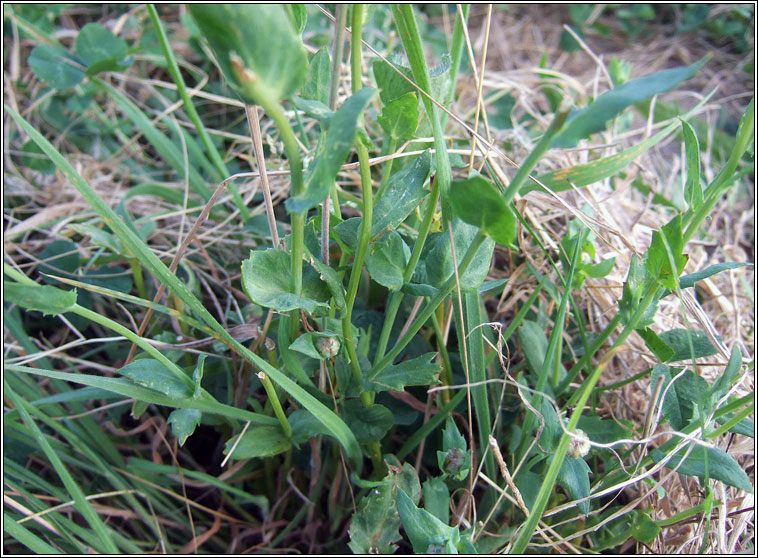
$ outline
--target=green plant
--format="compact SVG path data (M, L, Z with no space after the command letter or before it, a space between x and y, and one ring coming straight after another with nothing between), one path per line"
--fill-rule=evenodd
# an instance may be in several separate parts
M240 137L196 100L157 7L145 9L169 77L166 98L141 105L114 79L139 58L140 49L95 23L82 27L71 51L50 41L33 48L27 63L62 104L86 94L114 144L108 158L131 147L130 133L144 136L133 165L136 181L115 210L64 154L52 123L52 142L30 122L30 113L6 105L20 149L19 163L30 172L59 173L89 205L66 229L69 239L48 243L33 273L8 256L4 265L5 314L15 356L5 366L8 487L14 491L3 528L21 547L34 551L113 552L188 551L186 533L223 551L238 522L272 534L260 540L261 549L282 550L293 530L314 517L337 549L387 553L401 547L420 553L524 552L532 544L577 541L571 522L586 522L586 549L614 548L631 538L649 544L668 523L640 509L607 508L600 497L628 483L645 483L665 467L701 480L706 498L688 512L708 515L719 504L710 479L750 492L751 482L732 455L706 443L727 432L746 433L753 405L729 392L744 368L738 348L711 384L685 366L718 351L710 337L692 327L655 332L658 305L722 271L747 265L728 262L685 275L688 247L719 200L752 171L754 104L750 101L722 166L710 182L702 172L698 134L688 121L704 102L632 147L545 173L541 168L547 153L572 148L602 132L624 111L678 86L702 68L706 61L633 79L618 65L616 86L579 108L562 99L528 129L532 142L509 179L499 166L501 147L492 144L477 170L466 170L448 136L461 119L450 108L461 72L467 8L455 20L449 55L434 69L424 47L433 33L411 5L339 7L333 21L305 5L191 5L187 20L208 76L220 71L215 100L225 91L236 111L265 114L268 153L258 145L256 173L240 172L220 137ZM631 162L676 132L683 138L686 206L658 226L642 256L632 255L622 294L604 329L592 331L578 297L588 282L609 276L619 259L597 257L601 234L591 208L576 209L561 238L547 246L525 209L522 196L531 191L563 192L617 177ZM599 417L594 402L609 386L598 383L606 368L635 332L659 363L638 376L661 386L653 399L676 436L635 460L633 453L651 434L650 427ZM100 398L131 405L131 415L102 406L107 416L127 425L149 416L170 452L171 464L156 458L130 433L128 455L90 416L88 405ZM136 219L126 202L146 193L191 215L168 265L156 254L157 221L170 218L161 210ZM34 345L34 327L53 328L59 319L94 340L111 331L119 337L102 354L77 347L72 361ZM496 336L490 328L493 294L515 297L514 276L487 282L494 259L508 256L537 283L527 297L516 299L507 329ZM224 223L235 246L208 253L200 231L205 220ZM129 508L124 527L104 521L91 499L102 494ZM206 450L189 450L210 431L218 449L211 474L198 464ZM334 36L333 61L323 47L308 58L303 36L309 33ZM266 173L285 175L287 198L275 209ZM341 95L343 38L350 36L349 94ZM7 18L44 38L46 28L13 9ZM88 524L87 530L38 494L72 505ZM220 497L214 510L187 490L210 486ZM265 194L255 197L232 182L258 175ZM183 106L186 119L156 112L160 100ZM24 461L45 459L53 467L44 473L23 470ZM117 125L98 104L108 103L127 119ZM248 121L253 142L263 144L256 116ZM74 370L69 362L99 362L99 369ZM240 279L220 281L218 267ZM156 171L170 183L146 181ZM547 263L537 269L530 250ZM146 525L152 535L130 537ZM198 267L206 256L213 272ZM198 536L195 518L208 529ZM25 442L32 435L42 453ZM96 251L83 259L83 245Z

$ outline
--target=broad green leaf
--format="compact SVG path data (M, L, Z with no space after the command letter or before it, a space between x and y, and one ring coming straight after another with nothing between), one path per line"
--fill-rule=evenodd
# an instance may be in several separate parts
M169 416L167 422L171 425L173 434L178 438L179 445L183 446L189 436L193 434L197 426L200 422L202 414L199 410L193 409L175 409Z
M380 59L375 59L372 65L373 74L379 91L381 101L385 105L400 97L416 90L412 82L413 77L410 68L403 66L396 61L392 61L392 65Z
M684 245L682 231L681 213L676 215L671 221L662 227L660 231L653 232L653 238L647 253L646 267L652 276L656 278L661 285L672 290L676 288L676 280L684 268L688 258L682 252ZM672 269L671 259L676 264L676 269Z
M725 452L717 448L713 448L696 445L686 459L682 460L688 447L683 448L667 463L666 468L675 469L681 474L692 476L696 476L702 480L706 478L706 469L709 478L718 480L726 484L740 489L752 494L754 490L750 481L742 467L735 459ZM649 453L651 458L657 463L663 460L667 455L659 449L655 449Z
M405 141L413 138L419 122L418 99L415 92L409 92L394 100L384 105L382 111L377 120L384 131L395 141Z
M82 235L90 237L90 242L95 245L105 248L114 254L125 255L122 247L116 236L96 226L85 224L72 224L67 227Z
M454 268L449 233L445 232L430 235L430 247L425 258L426 275L434 287L439 288L454 274ZM485 280L489 272L495 244L493 239L487 238L477 252L468 268L460 278L461 291L476 290ZM470 225L455 217L452 224L456 261L459 265L478 233L478 227Z
M431 166L431 155L428 150L409 162L399 171L391 175L388 180L387 189L383 196L379 199L374 208L371 235L375 236L385 229L398 227L418 206L427 193L423 186L430 172Z
M357 400L354 399L346 401L343 407L343 419L360 443L368 443L381 440L394 423L393 415L388 408L378 404L373 404L367 407L363 405Z
M108 69L119 69L119 63L126 59L128 46L125 40L116 36L110 31L98 23L89 23L80 30L75 40L75 50L78 58L82 60L88 68L87 73L92 74Z
M567 148L575 146L579 140L605 129L607 121L619 114L630 105L650 98L671 89L680 83L690 78L707 62L705 58L690 66L673 68L664 70L629 81L601 95L589 105L583 109L572 112L567 119L564 130L553 140L551 146Z
M4 292L5 300L30 310L41 312L45 315L58 315L69 311L75 306L77 298L77 290L67 291L51 286L39 285L35 286L19 284L15 282L4 281Z
M648 544L654 541L659 534L661 529L643 510L633 510L634 517L632 523L632 528L631 533L634 538L639 541Z
M56 169L55 164L46 157L40 147L30 139L21 147L21 164L24 166L42 173L46 175L54 174Z
M328 265L316 258L311 258L309 260L311 264L319 274L320 278L325 282L331 294L334 298L337 308L344 308L346 303L345 298L345 290L341 279L336 271Z
M256 457L260 458L273 456L288 450L291 446L291 442L288 440L280 426L251 426L242 435L238 435L228 440L225 446L224 452L227 456L233 449L232 458L238 460L252 458Z
M327 307L330 296L330 292L325 282L320 279L318 272L309 265L303 264L303 281L300 297L291 292L291 259L288 253L278 249L272 249L251 251L250 258L242 262L242 285L251 300L255 303L282 313L297 309L302 309L312 314L320 307Z
M682 119L682 131L685 147L685 153L687 177L685 187L685 199L692 210L697 211L704 204L703 190L701 182L700 146L696 135L690 124Z
M293 26L298 35L302 35L307 23L307 9L305 4L287 4L286 7Z
M262 96L275 102L290 96L300 89L306 75L307 57L302 41L292 23L285 6L269 4L190 4L188 8L202 34L206 38L227 81L250 103L260 104Z
M81 61L76 58L63 48L42 44L33 49L27 61L32 70L38 78L48 83L54 88L60 90L72 88L85 78L85 68Z
M301 95L303 99L318 101L328 108L330 84L331 67L331 63L327 47L322 47L311 58Z
M715 264L703 270L690 274L684 275L680 277L680 289L689 288L694 286L696 282L726 270L735 269L741 267L755 265L748 262L722 262L724 263Z
M362 226L362 217L352 217L335 225L333 229L336 234L336 239L344 250L350 253L354 253L357 249L358 245L360 231Z
M317 419L308 411L304 409L298 409L287 417L292 429L292 441L296 444L300 444L309 440L310 438L322 435L332 436L331 432Z
M296 96L292 96L291 101L297 109L303 111L306 115L319 121L321 125L322 130L326 130L329 126L334 113L327 105L319 100L313 99L307 99Z
M549 343L543 328L535 322L531 320L524 320L518 330L519 341L525 356L527 363L529 369L535 378L538 377L542 370ZM563 364L559 364L559 379L565 377L567 373Z
M645 266L636 255L632 255L632 257L626 280L623 287L622 296L619 300L619 314L621 319L621 323L625 325L629 324L640 303L645 286L650 276ZM657 306L651 308L652 315L647 317L635 325L639 328L644 327L652 323Z
M446 426L443 432L443 451L437 451L437 462L440 469L445 475L457 480L463 480L468 476L471 466L471 458L465 438L459 432L452 418L448 417L446 420Z
M414 553L429 554L459 554L456 545L461 539L457 528L450 527L428 512L417 507L410 498L402 489L398 489L397 496L397 510L404 529L413 546Z
M563 488L567 491L571 499L578 500L590 496L590 485L589 476L591 469L584 459L572 457L566 457L558 474L558 481ZM589 514L590 508L590 502L587 500L576 505L585 515Z
M663 362L673 362L705 357L711 356L717 353L716 349L711 343L707 335L703 331L680 329L675 329L661 333L660 337L673 351L673 355ZM691 352L690 341L692 344L692 349L695 353Z
M407 386L428 386L440 383L436 376L442 371L438 364L430 362L436 355L436 353L427 353L427 354L393 365L388 365L371 378L364 378L364 391L373 391L378 392L390 390L395 391L401 391Z
M519 472L514 481L521 494L525 504L530 511L532 510L539 492L542 481L541 476L530 470Z
M614 442L621 439L628 438L630 434L629 430L633 425L629 424L626 429L621 423L615 420L609 419L602 419L596 416L588 415L582 415L579 420L577 427L586 433L590 440L602 444Z
M742 355L738 347L734 346L732 350L729 361L723 372L718 376L711 386L709 394L710 395L711 405L715 405L728 391L730 386L739 375L742 364Z
M413 467L406 463L397 474L391 467L385 478L372 489L368 491L358 504L358 508L352 517L349 530L350 538L349 547L355 554L389 554L394 552L398 546L394 543L402 538L399 532L400 522L397 512L396 498L398 487L411 493L411 498L418 503L420 490L418 478Z
M118 370L121 375L129 379L136 384L158 392L172 399L184 399L192 396L193 392L192 388L188 386L189 378L187 383L183 382L162 364L156 360L146 358L136 360Z
M104 202L71 165L40 133L6 104L5 108L15 121L45 152L61 171L64 177L71 182L118 237L124 247L137 256L152 274L182 301L194 313L239 354L255 366L261 369L294 399L308 410L329 429L345 449L351 464L357 466L362 454L356 439L344 422L330 409L284 374L234 339L193 294L149 248L141 238ZM198 408L205 411L257 422L276 422L274 418L260 415L215 402L193 400L185 401L180 405L173 405L171 401L144 389L144 395L150 398L157 404L186 408ZM119 381L111 390L110 385L96 382L105 379L88 377L89 385L121 393L127 391ZM78 375L70 375L65 378L78 383L85 383L77 380ZM45 371L49 376L52 371Z
M391 229L380 241L372 243L366 258L366 265L371 278L375 281L391 290L398 290L403 286L405 269L411 256L410 248L405 243L400 234Z
M509 246L516 238L516 221L502 196L494 184L479 175L465 180L452 182L450 192L450 202L453 213L466 223L478 227L491 238L503 246Z
M651 376L651 385L656 385L658 377L662 375L664 383L661 393L665 393L665 398L662 403L662 417L668 421L675 430L681 431L694 419L701 418L711 409L702 409L703 405L707 403L707 399L709 387L706 381L701 377L688 370L671 384L673 378L680 372L664 365L657 365L653 370Z
M450 519L450 492L447 485L441 477L434 477L426 480L422 486L422 493L424 504L424 509L443 523L448 526Z
M308 332L301 335L289 346L289 348L312 358L319 360L334 358L339 351L341 345L340 336L333 332L325 331L323 332Z
M321 149L308 169L305 179L305 192L298 196L288 198L284 203L290 213L302 213L322 202L328 194L340 168L344 163L353 146L355 140L359 117L376 93L375 89L365 87L345 101L330 120L326 138Z
M488 116L488 122L490 126L502 130L508 130L513 128L513 122L511 117L511 113L517 100L510 94L505 94L492 103L488 103L487 108L490 109L494 109L494 114L490 113Z
M659 361L664 362L669 362L676 355L676 351L652 330L648 328L641 328L636 331L645 342L646 346L650 349Z
M80 259L77 245L69 240L60 239L52 242L45 247L39 255L40 263L37 269L41 273L49 275L56 275L66 277L72 277L79 267ZM43 279L46 283L53 284L59 284L59 281L45 276Z

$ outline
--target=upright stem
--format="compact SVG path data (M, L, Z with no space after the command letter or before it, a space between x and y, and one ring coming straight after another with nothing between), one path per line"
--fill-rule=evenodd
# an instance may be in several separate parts
M351 362L351 370L359 387L361 382L361 371L355 346L352 321L352 312L362 272L371 232L373 208L373 194L367 148L358 140L356 144L360 167L361 184L363 201L363 216L359 242L351 270L346 299L346 304L342 318L342 329ZM354 93L362 89L361 76L361 44L363 5L357 4L352 6L351 69L352 89ZM361 400L364 405L369 406L371 402L370 394L366 392L361 392Z

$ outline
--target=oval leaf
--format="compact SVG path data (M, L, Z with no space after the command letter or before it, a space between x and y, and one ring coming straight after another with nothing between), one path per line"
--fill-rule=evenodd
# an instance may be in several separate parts
M233 448L232 458L237 460L258 457L269 457L283 452L287 450L291 447L291 443L286 437L280 426L251 426L242 436L238 443L239 434L226 442L224 453L228 455Z
M516 238L516 227L515 218L494 184L480 176L476 176L465 180L452 182L450 192L450 202L453 213L465 222L478 227L491 238L503 246L509 246Z
M307 63L306 52L288 14L286 6L266 4L190 4L188 8L203 35L207 40L227 81L238 90L248 102L259 104L261 95L277 101L293 94L300 88L305 78Z
M53 87L60 90L72 88L84 79L85 73L82 63L63 48L43 44L34 48L27 61L37 77L47 82Z
M330 296L330 292L325 282L321 280L318 273L308 264L303 264L303 277L302 288L300 297L291 292L291 259L288 253L281 250L271 248L263 251L252 251L249 259L243 261L242 270L242 285L248 295L253 302L260 305L283 313L296 309L302 309L312 314L320 307L326 307Z
M152 359L138 359L118 370L119 373L138 385L148 388L163 394L173 399L185 399L192 396L193 392L193 388L189 386L190 380L188 376L186 382L183 381L162 364L156 360Z

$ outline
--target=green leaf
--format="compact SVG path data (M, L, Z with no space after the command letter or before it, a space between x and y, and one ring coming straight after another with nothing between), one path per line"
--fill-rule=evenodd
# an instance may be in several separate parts
M305 355L318 360L322 360L335 357L339 349L341 344L339 335L333 332L325 331L323 332L308 332L299 336L289 347L291 349Z
M666 468L675 469L681 474L692 476L696 476L702 480L706 479L706 467L708 472L708 478L715 479L750 493L754 493L753 487L748 477L742 467L735 459L725 452L717 448L712 448L695 445L686 459L682 460L689 447L684 448L680 451L667 463ZM663 460L667 455L659 449L655 449L649 453L651 458L657 463Z
M54 164L43 152L39 146L31 140L29 140L21 147L21 164L33 170L38 171L46 175L50 175L55 173L56 168Z
M241 436L238 444L237 441L240 437L239 434L226 442L224 452L227 456L234 447L232 459L238 460L258 457L260 458L273 456L288 450L291 446L291 442L288 440L280 426L251 426Z
M661 529L643 510L633 510L634 517L632 523L631 535L638 541L648 544L655 540L660 533Z
M661 362L668 362L676 355L676 351L671 347L660 337L652 330L648 328L641 328L636 331L645 342L646 345Z
M307 9L305 4L287 4L286 7L292 24L298 35L302 35L307 23Z
M297 109L303 111L306 115L319 121L323 130L329 129L328 128L334 115L334 112L324 103L319 100L302 98L297 96L292 96L291 101Z
M303 99L317 101L321 103L328 109L331 69L331 63L327 47L322 47L311 58L301 95Z
M427 353L427 354L393 365L388 365L370 379L364 379L363 390L379 392L388 390L401 391L407 386L428 386L440 383L436 376L442 371L438 364L430 362L436 355L436 353Z
M73 56L66 50L60 47L42 44L33 49L27 61L36 76L40 79L48 83L54 88L60 90L72 88L84 79L85 73L82 62Z
M711 356L717 353L706 334L702 331L681 329L675 329L661 333L660 337L673 351L673 355L663 362L673 362L705 357ZM692 353L690 346L690 340L692 344Z
M378 404L373 404L367 407L363 405L360 401L354 399L346 401L343 407L343 419L360 443L368 443L381 440L394 423L392 412L388 408Z
M290 96L300 89L306 75L307 55L300 38L290 19L285 6L266 4L190 4L188 8L202 34L207 40L226 79L249 103L260 104L261 96L277 101Z
M30 310L41 312L45 315L58 315L69 311L76 305L77 295L76 290L67 291L51 286L41 286L21 285L15 282L4 281L4 292L5 300Z
M311 257L309 261L318 273L320 278L325 282L336 304L337 308L344 308L346 304L345 297L345 290L341 279L336 271L328 265L316 258Z
M572 112L567 119L564 129L551 143L551 147L560 147L567 148L574 147L580 139L585 138L594 133L602 131L606 128L607 121L619 114L630 105L650 98L671 89L680 83L692 77L706 62L708 58L704 58L693 65L664 70L629 81L601 95L589 105L583 109Z
M652 276L656 278L661 285L672 290L676 288L676 281L687 262L687 256L682 254L684 243L682 233L682 223L681 214L677 214L671 221L662 227L660 231L654 231L652 241L647 253L646 267ZM673 258L676 269L672 269L671 259Z
M692 127L686 121L682 120L682 132L685 145L685 155L687 174L687 178L685 186L685 198L692 211L697 211L704 204L703 190L700 175L701 171L700 154L700 146L696 135Z
M189 385L189 377L186 383L176 376L161 363L156 360L146 358L134 361L118 370L119 373L129 379L136 384L158 392L172 399L184 399L192 396L193 390Z
M79 267L79 257L78 246L69 240L56 240L46 246L39 255L41 262L38 268L38 272L49 275L56 275L66 277L72 277ZM46 283L55 284L61 284L56 280L48 277L42 278Z
M664 384L661 393L666 395L662 403L662 415L671 425L674 430L681 431L695 419L702 417L711 410L702 407L708 403L707 398L709 387L706 381L701 377L688 370L671 384L673 378L679 371L664 365L657 365L653 370L651 376L651 385L656 385L658 376L664 376Z
M157 279L164 284L186 304L190 310L209 326L224 340L248 361L262 370L300 404L311 412L333 433L345 450L352 465L357 466L361 458L361 449L355 437L342 420L330 409L284 374L234 339L193 294L148 247L95 192L63 156L36 130L6 104L5 109L19 126L41 147L61 171L64 177L71 182L118 237L124 247L136 255ZM182 408L198 408L205 411L257 422L275 421L275 419L215 402L191 400L182 403ZM87 377L87 384L119 393L130 393L121 382L110 383L97 381L108 379ZM150 397L156 404L176 406L170 401L145 390L144 396ZM65 379L79 383L78 375L68 375ZM44 371L52 378L52 371ZM134 397L133 392L126 397Z
M591 469L584 459L572 457L566 457L558 474L558 481L563 488L567 491L572 500L578 500L590 496L590 485L589 476ZM588 499L576 505L587 516L590 510L590 503Z
M110 31L98 23L87 23L80 31L75 40L75 52L88 68L88 74L98 73L96 71L111 65L114 69L118 68L118 63L126 58L128 46L125 40L116 36Z
M411 256L410 248L405 243L399 233L392 230L384 235L383 239L372 244L366 259L366 265L369 273L373 280L391 290L398 290L403 286L405 269Z
M741 267L755 265L749 262L722 262L724 263L715 264L703 270L690 274L684 275L680 277L680 289L688 288L692 287L699 281L726 270L735 269Z
M548 348L549 343L543 328L535 322L531 320L524 320L518 330L519 341L525 356L527 363L529 369L535 378L541 374ZM559 378L565 377L567 373L563 364L559 364Z
M397 508L401 523L413 547L414 553L429 554L434 553L459 554L456 545L461 539L457 528L450 527L428 512L417 507L410 498L402 489L398 489L397 496Z
M375 89L364 87L344 102L331 119L328 127L326 139L323 143L322 147L309 167L305 179L305 192L298 196L288 198L285 202L286 209L292 213L302 213L322 202L328 194L340 168L344 163L354 144L359 117L376 93Z
M298 409L287 417L292 429L292 441L296 444L300 444L309 440L310 438L322 435L332 436L332 434L325 425L315 418L312 413L304 409Z
M459 432L452 418L448 417L446 420L446 426L443 432L443 451L437 451L437 460L440 470L446 475L457 480L463 480L468 476L471 466L471 458L465 438Z
M171 425L173 434L178 438L179 445L183 446L187 438L193 434L197 426L200 422L202 414L199 410L193 409L175 409L169 416L167 422Z
M446 525L450 522L450 492L444 480L440 477L433 477L425 481L422 486L422 492L424 503L424 509Z
M502 130L508 130L513 128L513 122L511 117L511 113L517 100L510 94L505 94L493 102L488 104L487 109L492 108L495 110L494 114L488 114L488 122L490 126Z
M251 251L249 259L242 261L242 285L251 300L255 303L282 313L297 309L302 309L312 314L320 307L328 307L330 292L325 282L321 280L317 271L307 264L303 264L303 278L301 296L296 296L291 290L291 259L288 253L278 249L271 248L266 250Z
M430 247L425 257L426 274L434 287L439 288L454 274L454 268L449 233L444 232L430 235ZM477 252L468 268L460 278L460 286L463 291L476 290L485 280L489 272L495 243L491 238L487 238ZM457 264L461 262L478 233L478 227L467 224L456 217L452 222L452 226L456 258Z
M384 131L395 141L405 141L413 138L417 129L419 120L418 99L415 92L409 92L384 105L382 111L377 120Z
M728 391L730 386L739 375L742 364L742 355L738 347L734 346L732 350L729 361L722 374L719 375L713 383L709 392L711 405L715 405Z
M605 420L596 416L586 415L582 415L579 420L577 427L586 433L590 440L602 444L611 443L629 437L630 433L624 426L615 420Z
M383 60L377 58L372 65L373 74L379 91L381 101L385 106L394 100L416 90L411 81L413 77L411 69L400 64L396 61L391 65Z
M383 196L379 199L374 208L371 235L375 236L387 228L397 228L415 209L428 192L423 186L431 170L431 155L428 150L408 162L401 170L391 175L388 181L387 189Z
M636 255L632 255L629 269L626 280L623 287L622 296L619 300L619 313L622 324L626 325L630 324L632 318L640 304L644 289L650 276L645 266ZM657 303L654 303L637 324L635 324L639 329L651 324L657 309Z
M114 254L122 255L126 255L117 237L111 233L107 232L101 228L92 225L84 224L72 224L67 227L82 235L89 237L92 244L105 248Z
M476 176L462 181L452 181L450 195L450 203L454 214L467 223L478 227L491 238L503 246L509 246L516 238L516 221L505 201L495 185L481 176Z
M392 467L382 481L376 485L374 489L368 491L358 504L358 509L352 518L349 530L350 538L349 547L356 554L389 554L394 552L398 546L394 543L401 538L399 531L400 523L397 512L396 497L399 486L405 491L410 492L414 501L418 502L420 491L418 477L413 467L406 463L397 474Z
M333 226L333 230L336 234L336 239L344 250L350 253L355 253L357 249L359 240L359 236L362 225L362 217L352 217Z

